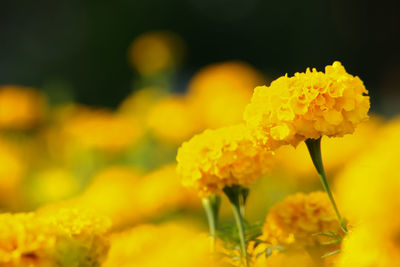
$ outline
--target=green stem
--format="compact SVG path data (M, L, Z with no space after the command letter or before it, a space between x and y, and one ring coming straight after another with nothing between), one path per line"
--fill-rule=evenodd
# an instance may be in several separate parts
M234 216L238 231L239 235L240 244L240 248L242 259L244 258L246 263L245 266L249 267L249 261L247 253L247 248L245 231L242 214L241 209L241 199L241 195L243 192L243 187L235 185L233 186L224 188L224 191L230 201Z
M207 218L209 227L210 235L212 238L211 251L215 253L216 247L216 232L218 224L218 215L221 202L221 198L219 196L212 194L207 198L203 198L202 201L203 206L206 213Z
M311 158L316 169L318 173L324 189L328 195L329 198L339 222L342 229L344 233L347 233L347 229L345 223L345 222L341 216L329 186L323 164L321 153L321 137L317 139L307 139L305 142L309 151Z
M245 214L245 204L249 193L249 189L244 187L241 187L239 191L239 200L240 210L242 218L244 218Z

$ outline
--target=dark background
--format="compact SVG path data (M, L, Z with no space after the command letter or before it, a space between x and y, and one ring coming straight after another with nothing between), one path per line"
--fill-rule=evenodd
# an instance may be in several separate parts
M183 85L194 72L204 65L215 62L234 59L247 61L274 78L287 73L292 74L297 71L304 71L306 67L316 67L320 70L335 60L341 60L349 73L359 75L371 93L373 110L390 115L399 111L400 61L400 27L398 1L355 1L341 0L321 1L207 0L115 0L111 1L55 0L35 1L20 1L0 2L0 84L17 84L37 87L45 90L54 86L62 86L71 91L76 100L84 104L115 107L131 90L131 84L134 74L127 60L127 49L132 40L140 34L152 30L169 30L177 33L186 41L188 53L184 66L178 75Z

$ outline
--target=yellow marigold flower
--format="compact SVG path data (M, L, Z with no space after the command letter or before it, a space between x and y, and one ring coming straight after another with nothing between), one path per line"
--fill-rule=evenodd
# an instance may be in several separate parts
M185 45L182 39L177 35L171 32L165 32L149 32L141 35L134 40L129 49L129 58L132 65L142 75L152 75L167 69L177 67L181 62L183 58L185 50Z
M150 110L147 123L149 128L157 139L167 143L177 144L187 139L200 130L202 126L199 119L194 111L183 96L173 95L160 100Z
M178 165L177 170L183 179L182 182L184 186L193 188L203 196L212 193L220 193L224 187L235 185L249 186L252 182L263 174L267 170L272 157L273 152L255 145L249 132L243 124L212 130L207 130L202 133L195 136L187 142L184 142L178 151L177 158Z
M360 79L347 73L341 63L337 61L325 67L325 73L307 69L305 73L297 73L292 77L283 76L272 82L270 86L260 86L255 88L251 103L245 108L244 119L253 130L262 143L270 142L276 144L291 144L295 146L301 141L310 138L317 139L324 135L331 137L340 137L346 134L352 133L357 125L368 118L367 114L370 106L369 97L364 95L368 93Z
M216 128L230 125L242 122L242 117L245 107L251 99L252 88L265 82L261 74L251 66L245 63L232 61L232 62L217 63L206 67L201 70L194 76L190 82L188 90L188 98L193 108L199 112L198 117L202 119L206 128Z
M107 260L103 266L105 267L122 266L138 266L142 267L165 266L175 266L179 267L190 266L211 266L209 267L223 266L212 260L209 250L209 239L207 234L199 232L188 225L173 223L169 223L158 226L152 225L142 225L120 233L115 234L111 236L111 249Z
M340 228L326 193L318 191L306 195L302 193L287 197L286 199L272 207L267 217L263 230L263 238L272 244L295 246L303 247L306 246L311 247L316 246L326 241L331 241L322 236L316 236L313 234L322 233L326 233L331 230L336 233L340 233Z
M46 104L44 96L34 89L29 87L8 85L6 86L0 86L0 128L26 130L38 124L43 118L45 114Z
M131 120L105 110L98 110L81 107L75 107L62 126L61 134L74 145L78 147L84 146L83 147L99 149L110 151L119 151L127 148L137 142L142 135L142 129L139 124Z
M0 233L0 265L11 266L70 266L74 264L81 266L98 266L104 260L108 250L109 245L107 240L104 236L109 225L108 221L91 215L80 210L61 210L51 215L44 215L36 213L4 214L0 214L0 226L2 230Z

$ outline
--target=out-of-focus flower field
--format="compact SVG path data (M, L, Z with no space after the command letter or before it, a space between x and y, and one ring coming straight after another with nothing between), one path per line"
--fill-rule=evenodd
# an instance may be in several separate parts
M175 76L185 57L185 44L177 35L167 32L150 32L135 39L126 54L135 74L132 93L113 110L64 101L54 104L47 95L38 89L16 85L0 85L0 266L288 266L400 266L400 179L397 150L400 145L400 118L387 119L373 114L365 115L369 108L369 101L360 78L347 74L338 61L318 73L308 70L303 74L289 74L273 82L268 76L245 62L229 61L211 64L197 71L190 79L184 91L173 87ZM338 220L331 202L320 181L304 141L321 137L322 157L327 179L343 220ZM240 186L240 211L232 212L230 203L236 186ZM236 216L242 217L245 252ZM311 95L292 95L296 88L307 91ZM321 92L325 85L331 91ZM295 88L292 92L281 88Z

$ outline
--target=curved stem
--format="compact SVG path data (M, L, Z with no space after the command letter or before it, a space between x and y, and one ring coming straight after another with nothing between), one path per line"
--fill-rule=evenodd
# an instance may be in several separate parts
M203 206L206 213L207 218L209 227L210 235L212 239L211 247L211 251L214 252L216 251L216 232L218 224L218 216L221 200L219 196L212 194L214 195L211 195L207 198L203 198L202 201Z
M328 195L329 198L339 222L342 229L344 233L347 233L347 229L344 221L340 214L335 201L332 193L329 186L326 175L323 165L321 153L321 138L317 139L307 139L305 142L309 151L311 158L316 169L318 173L322 184L324 189Z
M242 216L241 217L240 207L231 203L232 205L233 212L237 226L239 233L240 242L241 252L242 256L245 258L246 262L246 266L248 266L247 246L246 243L245 237L245 233Z
M241 199L240 201L241 196L240 195L242 191L242 187L235 185L231 187L225 187L224 190L225 194L226 194L230 201L234 216L238 231L239 235L240 243L240 248L242 259L244 258L245 260L245 266L249 267L249 261L247 253L247 247L245 231L242 214L241 209Z

